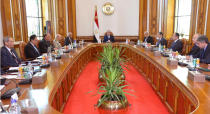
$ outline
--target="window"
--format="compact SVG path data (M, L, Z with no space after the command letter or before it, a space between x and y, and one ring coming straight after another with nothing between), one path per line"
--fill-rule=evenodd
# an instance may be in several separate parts
M191 17L192 1L193 0L176 0L175 13L175 17L174 32L175 32L179 33L181 37L179 38L184 38L189 39L190 25Z
M41 0L25 0L26 6L26 14L27 20L28 34L29 38L32 34L35 34L39 40L42 38L43 34L43 20L42 13L41 4Z

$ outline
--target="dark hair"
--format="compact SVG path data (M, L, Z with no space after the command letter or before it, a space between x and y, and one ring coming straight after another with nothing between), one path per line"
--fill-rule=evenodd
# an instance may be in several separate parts
M30 36L30 41L34 40L37 36L34 34Z
M158 32L160 33L158 34L163 36L163 32Z
M179 36L179 33L175 33L175 36L179 38L180 34Z
M208 44L209 42L207 36L203 35L202 35L198 37L197 41L200 42L204 42Z

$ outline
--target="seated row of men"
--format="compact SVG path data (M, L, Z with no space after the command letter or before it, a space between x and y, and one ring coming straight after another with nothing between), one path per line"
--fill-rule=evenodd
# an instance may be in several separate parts
M62 39L62 36L58 34L57 34L55 39L52 44L51 41L51 36L48 32L48 34L45 34L42 40L39 42L36 35L32 35L30 36L30 40L27 44L24 49L24 54L25 52L26 59L34 59L41 55L41 54L46 53L47 53L48 49L48 47L52 47L52 49L56 48L60 48L61 46L62 45L58 42ZM14 67L18 66L21 62L21 60L18 56L14 49L14 41L12 37L6 37L2 39L4 40L3 41L4 45L1 49L1 71L2 69L3 68ZM72 33L68 33L67 37L65 39L65 45L69 45L73 40L72 39ZM39 48L37 47L38 45L39 47Z
M46 34L43 39L39 42L36 36L37 35L34 35L30 36L30 40L27 45L26 44L24 51L27 59L34 59L44 53L47 53L48 49L49 46L53 47L52 49L61 47L61 45L59 42L62 37L61 35L57 34L55 39L52 44L51 41L51 36L50 34ZM210 64L210 45L207 37L202 35L196 34L193 37L193 41L194 45L190 52L189 51L188 55L192 55L195 58L200 58L200 61L203 63ZM7 37L3 39L4 46L1 49L1 67L12 67L17 66L20 64L21 60L18 56L14 49L14 42L13 38L9 37ZM170 48L171 49L174 51L182 52L183 43L179 40L179 35L178 33L174 33L174 35L172 37L174 41L173 42ZM163 33L161 32L159 32L157 36L158 41L157 41L156 45L163 45L167 46L167 42L165 38L163 38ZM148 32L145 32L145 36L144 41L148 43L154 44L154 40L149 36ZM68 45L73 41L71 32L70 34L69 32L67 36L65 39L65 45ZM106 39L109 43L113 41L113 35L111 39L111 33L107 33ZM39 48L36 47L39 46Z
M203 35L197 34L194 35L192 40L194 45L193 46L191 50L191 51L186 55L191 56L194 58L200 58L200 62L203 63L210 64L210 45L207 37ZM178 51L180 53L182 52L183 46L183 42L179 39L179 35L178 33L174 33L172 37L173 42L172 43L170 47L168 48L175 52L176 51ZM162 45L167 46L167 40L163 37L163 33L161 32L160 31L157 35L157 41L156 46ZM152 37L150 36L148 32L145 32L144 35L145 35L144 40L144 42L150 43L154 45L154 41Z

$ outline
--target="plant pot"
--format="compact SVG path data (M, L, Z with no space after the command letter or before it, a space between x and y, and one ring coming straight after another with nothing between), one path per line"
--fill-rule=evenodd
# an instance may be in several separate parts
M101 76L100 72L98 77L100 82L105 82L105 79L104 81L102 74ZM123 80L125 80L125 76L126 75L122 74L120 79Z
M127 99L123 99L123 101L105 101L101 104L99 108L106 110L115 110L124 109L128 106L128 102Z

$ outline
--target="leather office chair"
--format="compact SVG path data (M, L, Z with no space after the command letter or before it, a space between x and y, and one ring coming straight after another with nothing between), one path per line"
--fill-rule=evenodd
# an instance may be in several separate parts
M180 54L185 55L187 50L186 51L187 47L187 40L184 38L181 39L181 40L183 44L182 53Z
M26 59L26 58L25 54L24 49L27 44L26 43L22 41L19 45L19 47L20 55L21 59L25 61Z

